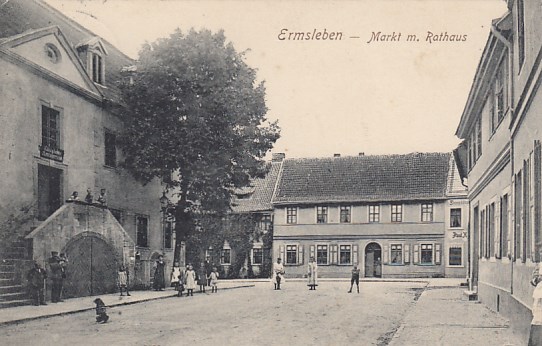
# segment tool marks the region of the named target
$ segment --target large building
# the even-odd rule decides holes
[[[279,257],[283,259],[288,277],[300,277],[306,274],[306,265],[310,257],[314,257],[319,265],[319,277],[348,277],[353,264],[359,264],[364,277],[466,277],[466,237],[468,214],[466,198],[466,187],[462,185],[453,158],[448,153],[414,153],[405,155],[363,155],[348,157],[289,159],[283,161],[272,203],[274,208],[273,259]]]
[[[508,12],[491,23],[491,30],[474,78],[470,93],[456,133],[458,137],[464,140],[467,156],[462,165],[469,181],[471,267],[470,274],[472,290],[477,293],[480,300],[494,310],[503,313],[522,331],[527,331],[531,319],[532,287],[529,283],[532,271],[540,260],[541,240],[542,187],[541,183],[542,95],[539,91],[542,68],[540,62],[542,58],[542,7],[536,1],[508,0]]]
[[[39,0],[13,0],[0,5],[0,117],[2,124],[0,131],[1,150],[0,163],[0,212],[2,219],[0,301],[22,298],[17,293],[26,262],[34,258],[44,264],[52,251],[67,253],[70,262],[66,284],[66,297],[101,293],[115,289],[115,274],[119,265],[124,263],[130,268],[131,285],[144,286],[149,284],[153,259],[164,253],[171,262],[173,235],[160,210],[161,184],[155,181],[144,186],[121,168],[123,157],[117,141],[124,128],[118,111],[122,105],[117,85],[123,68],[133,65],[133,61],[109,43]],[[85,203],[64,203],[74,191],[78,191],[80,200],[85,200],[88,188],[97,198],[102,188],[107,191],[107,208]]]

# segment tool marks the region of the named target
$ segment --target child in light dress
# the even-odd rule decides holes
[[[217,286],[219,275],[219,274],[216,267],[215,266],[210,274],[209,273],[208,280],[210,281],[210,285],[212,289],[212,293],[216,293],[217,291]]]

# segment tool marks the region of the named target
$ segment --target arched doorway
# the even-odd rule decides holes
[[[365,277],[381,277],[382,273],[381,260],[381,246],[375,242],[371,242],[366,246],[365,251]]]
[[[66,278],[64,282],[64,296],[67,298],[102,294],[115,292],[117,286],[116,282],[117,277],[118,265],[114,250],[104,239],[92,234],[85,234],[71,241],[66,245],[65,252],[69,260],[66,272]]]

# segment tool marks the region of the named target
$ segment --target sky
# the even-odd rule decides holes
[[[420,0],[302,1],[160,0],[45,0],[50,4],[115,45],[130,57],[136,58],[141,45],[169,35],[178,27],[185,33],[191,28],[217,31],[223,29],[228,40],[232,42],[237,51],[249,51],[246,56],[247,63],[258,70],[258,80],[265,81],[268,119],[278,121],[282,133],[272,152],[284,152],[287,157],[326,157],[338,153],[343,155],[403,154],[413,152],[445,152],[453,150],[459,142],[455,132],[470,90],[474,74],[490,31],[491,20],[502,16],[506,11],[506,2],[502,0]],[[300,32],[313,34],[315,32],[342,33],[342,40],[288,40],[288,34]]]

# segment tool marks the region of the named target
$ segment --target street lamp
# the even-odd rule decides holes
[[[163,195],[160,198],[161,211],[165,213],[166,212],[168,207],[170,203],[170,202],[167,196],[165,191],[163,191]]]

